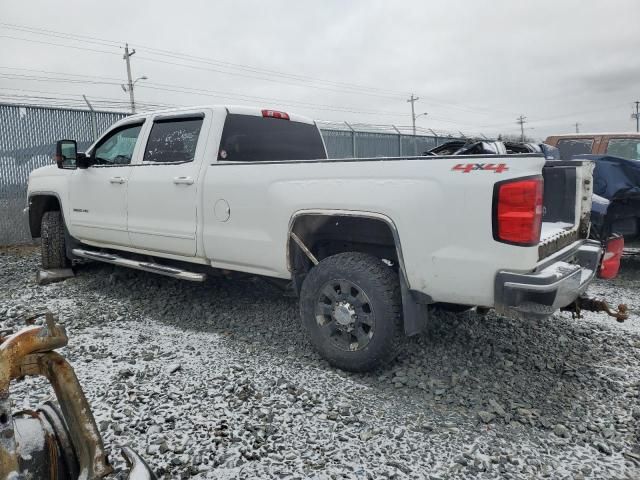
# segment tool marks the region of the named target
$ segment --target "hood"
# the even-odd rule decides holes
[[[66,170],[58,168],[58,166],[54,164],[37,168],[31,171],[29,178],[31,178],[64,175]]]

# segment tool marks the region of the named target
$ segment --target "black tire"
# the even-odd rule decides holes
[[[41,250],[42,268],[47,269],[66,268],[70,263],[66,255],[65,238],[65,228],[63,219],[60,211],[48,211],[44,213],[41,222]]]
[[[398,276],[393,270],[379,259],[371,255],[357,252],[335,254],[323,260],[310,271],[303,283],[300,296],[301,320],[315,349],[332,365],[344,370],[360,372],[373,370],[392,361],[398,354],[403,340],[401,295]]]

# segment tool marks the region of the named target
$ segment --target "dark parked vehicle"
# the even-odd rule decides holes
[[[619,133],[615,134],[573,134],[547,137],[546,143],[558,148],[562,160],[569,160],[575,158],[591,160],[595,162],[594,179],[594,194],[592,206],[592,236],[599,239],[607,238],[613,234],[619,234],[625,236],[625,242],[640,240],[640,133]]]

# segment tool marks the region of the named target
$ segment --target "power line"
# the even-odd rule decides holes
[[[140,60],[168,64],[185,68],[196,68],[226,75],[243,76],[260,80],[339,92],[346,93],[378,96],[384,98],[395,98],[403,93],[396,91],[353,83],[333,81],[243,64],[230,62],[150,47],[135,43],[137,47],[146,49],[148,55],[164,57],[183,61],[173,62],[156,58],[140,58]],[[43,35],[49,38],[55,38],[110,48],[122,48],[120,42],[86,35],[72,34],[46,29],[0,22],[0,27],[25,34],[38,35]],[[27,38],[7,35],[0,35],[0,37],[35,43],[76,49],[99,53],[120,54],[112,51]],[[420,95],[436,105],[440,105],[444,108],[473,112],[491,112],[510,113],[494,109],[482,108],[476,108],[466,105],[462,105]],[[575,113],[535,121],[535,123],[575,115]],[[494,127],[508,124],[479,125],[481,128]],[[217,68],[207,68],[197,65],[191,65],[185,62],[197,63]],[[340,109],[334,111],[347,111],[355,113],[362,113],[361,111]],[[445,122],[460,123],[460,121],[440,119]],[[241,72],[222,70],[223,68],[240,70]],[[279,77],[288,81],[279,81],[271,77]],[[311,85],[304,82],[314,82],[320,85]],[[437,121],[437,117],[430,117]],[[271,78],[264,76],[268,74]]]
[[[372,90],[389,93],[399,96],[405,95],[402,93],[371,86],[315,78],[310,76],[288,73],[266,68],[202,57],[174,51],[160,49],[135,43],[138,48],[143,48],[151,54],[173,57],[179,59],[190,60],[241,69],[254,72],[265,73],[296,79],[323,83],[350,88]],[[0,22],[0,27],[16,30],[26,33],[30,33],[38,35],[54,36],[58,38],[94,43],[105,46],[120,46],[119,42],[84,35],[72,34],[45,29],[17,25]]]
[[[69,102],[74,102],[84,104],[84,100],[80,100],[80,96],[75,97],[71,96],[60,96],[60,92],[55,92],[17,88],[4,88],[4,90],[21,92],[30,94],[34,93],[46,95],[55,95],[53,96],[25,95],[15,94],[5,94],[0,91],[0,94],[7,96],[11,96],[29,98],[29,97],[46,99],[51,100],[61,100]],[[115,98],[95,97],[91,96],[94,103],[98,102],[105,103],[123,108],[129,104],[129,101]],[[177,107],[182,105],[169,104],[165,103],[139,102],[136,105],[142,105],[146,107]]]
[[[25,33],[29,33],[56,37],[59,38],[80,40],[87,43],[92,43],[105,46],[115,46],[120,47],[122,43],[111,40],[98,38],[90,36],[77,34],[71,34],[67,32],[62,32],[46,29],[39,27],[32,27],[2,22],[0,22],[0,27],[12,30],[16,30]]]
[[[265,68],[207,58],[145,46],[136,42],[135,46],[148,50],[147,54],[163,56],[195,63],[203,63],[215,66],[242,70],[251,74],[228,71],[210,68],[206,70],[229,75],[241,76],[268,81],[295,85],[292,81],[302,82],[304,87],[374,96],[386,98],[395,98],[406,94],[385,89],[357,84],[320,79],[309,76],[282,72]],[[45,29],[5,23],[0,23],[0,27],[38,35],[54,36],[74,41],[83,41],[105,46],[117,46],[118,42],[84,35],[72,34]],[[446,102],[432,97],[429,102],[448,108],[459,109],[464,111],[477,112],[503,113],[510,114],[513,112],[505,112],[494,109],[480,108],[459,105],[452,102]],[[189,68],[198,68],[197,66],[174,62],[170,62],[152,58],[146,58],[144,60]],[[290,83],[274,80],[273,76],[289,79]],[[312,85],[303,82],[320,83],[324,85]],[[49,44],[60,46],[64,45],[50,43]]]
[[[11,36],[7,35],[0,35],[0,38],[5,38],[24,41],[33,43],[44,44],[53,46],[57,46],[76,49],[101,53],[120,55],[116,52],[112,52],[104,50],[92,49],[92,48],[69,45],[39,40],[33,39],[29,39],[18,37]]]
[[[408,116],[408,114],[389,112],[362,110],[357,110],[346,107],[342,107],[304,102],[290,101],[271,98],[259,97],[241,94],[230,93],[202,90],[176,86],[174,88],[155,86],[165,84],[148,83],[140,86],[140,88],[190,94],[195,95],[234,100],[269,102],[273,102],[283,106],[297,106],[307,108],[345,113],[353,113],[369,115],[404,116]]]
[[[122,82],[121,78],[116,77],[100,76],[81,74],[77,74],[65,72],[56,72],[45,70],[33,69],[29,69],[20,67],[16,67],[0,66],[0,70],[4,69],[7,70],[17,70],[26,72],[30,72],[43,73],[53,75],[59,75],[73,77],[82,77],[95,79],[106,80],[113,80],[117,82]]]
[[[57,83],[85,84],[102,85],[119,85],[120,82],[103,81],[79,79],[70,79],[51,77],[28,75],[24,75],[5,73],[0,72],[0,79],[10,80],[31,81],[43,81]]]
[[[409,114],[395,112],[363,110],[351,108],[347,106],[341,107],[331,105],[297,101],[291,101],[275,98],[254,96],[234,93],[193,88],[170,84],[149,82],[139,87],[155,90],[159,90],[180,93],[190,94],[235,100],[240,99],[263,102],[275,102],[281,105],[298,106],[310,108],[348,113],[354,113],[374,115],[379,115],[408,116]],[[7,75],[9,79],[17,79],[29,81],[43,81],[56,83],[91,84],[120,85],[119,81],[114,82],[94,80],[102,77],[91,76],[92,80],[87,80],[75,78],[70,79],[62,77],[27,75],[0,73],[0,78]],[[41,71],[50,75],[66,75],[59,72]]]
[[[256,69],[255,74],[234,72],[213,68],[206,68],[196,65],[191,65],[184,63],[172,62],[155,58],[150,58],[144,57],[139,59],[151,62],[160,63],[207,71],[234,76],[238,76],[276,83],[292,85],[298,85],[293,81],[282,81],[259,74],[269,72],[268,70],[261,72]],[[350,86],[334,87],[319,85],[305,84],[304,81],[312,80],[310,76],[308,80],[303,80],[301,75],[298,83],[302,82],[304,87],[318,89],[347,93],[366,95],[387,98],[397,98],[398,95],[392,95],[359,90],[357,86]],[[53,46],[72,48],[100,53],[118,54],[117,53],[108,51],[53,42],[6,35],[0,35],[0,37]],[[173,58],[182,58],[183,54],[163,54]],[[79,41],[71,36],[63,36],[61,35],[57,38],[64,38],[74,41]],[[294,81],[296,76],[291,74],[282,74],[277,76],[291,77]],[[330,83],[329,81],[315,80],[321,82]],[[375,86],[367,88],[375,90]],[[41,34],[37,32],[25,32],[30,33]],[[164,55],[157,52],[156,55]],[[341,82],[333,82],[338,85]],[[147,54],[154,54],[152,51]],[[198,62],[203,63],[200,59]]]

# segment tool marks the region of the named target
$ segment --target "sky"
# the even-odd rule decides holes
[[[123,47],[127,42],[136,52],[130,59],[134,79],[146,76],[135,83],[134,94],[139,109],[153,109],[168,105],[238,104],[260,106],[298,113],[319,120],[404,127],[411,126],[411,93],[418,97],[415,108],[417,131],[435,130],[487,136],[521,133],[516,118],[523,114],[526,136],[543,140],[547,135],[574,132],[576,121],[581,132],[636,130],[631,114],[634,100],[640,100],[640,0],[585,1],[571,0],[449,0],[445,1],[315,0],[237,0],[183,1],[0,0],[0,102],[30,102],[83,107],[85,94],[96,109],[129,110],[128,95],[120,85],[127,81]]]

